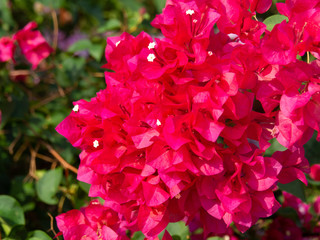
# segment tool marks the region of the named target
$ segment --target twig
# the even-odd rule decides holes
[[[63,195],[60,199],[59,203],[58,204],[58,212],[59,214],[62,213],[63,207],[66,197]]]
[[[39,149],[40,145],[38,142],[36,146],[34,150],[30,145],[29,147],[31,155],[30,163],[29,172],[28,174],[33,178],[36,180],[38,180],[39,179],[36,174],[36,156]]]
[[[310,52],[307,52],[307,63],[310,63]]]
[[[14,162],[17,162],[21,156],[24,151],[26,150],[29,143],[27,142],[26,142],[22,144],[13,157]]]
[[[54,31],[53,32],[53,49],[55,50],[57,49],[58,41],[59,30],[58,21],[57,14],[55,10],[52,10],[51,13],[52,18],[53,22]]]
[[[14,77],[22,75],[30,75],[31,73],[31,71],[27,70],[13,70],[9,72],[10,77]]]
[[[50,169],[55,169],[57,165],[57,162],[55,160],[51,165]]]
[[[57,234],[54,229],[53,225],[54,219],[52,215],[48,212],[47,213],[50,218],[50,230],[49,228],[48,232],[51,231],[52,231],[54,235],[55,235],[58,240],[59,240],[59,236],[57,236]]]
[[[93,76],[99,78],[104,78],[105,77],[104,73],[99,72],[95,72],[94,71]]]
[[[37,153],[36,157],[47,162],[53,163],[54,161],[55,163],[55,160],[49,157],[39,153]]]
[[[78,172],[78,170],[67,162],[67,161],[62,158],[57,151],[56,151],[47,143],[43,141],[41,141],[41,144],[45,146],[48,150],[60,163],[65,169],[68,169],[73,172],[77,174]]]
[[[18,135],[15,139],[14,139],[10,145],[9,144],[8,150],[10,154],[13,154],[13,151],[15,146],[20,139],[22,135],[20,131]]]

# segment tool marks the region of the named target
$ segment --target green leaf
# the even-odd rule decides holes
[[[166,229],[170,234],[173,237],[180,237],[182,239],[188,239],[190,238],[190,234],[189,229],[185,224],[185,222],[181,221],[179,222],[173,223],[169,223]]]
[[[139,1],[127,0],[120,0],[120,1],[123,5],[125,7],[133,11],[137,11],[142,7],[141,3],[137,2]]]
[[[290,207],[288,207],[282,208],[284,207],[280,208],[277,212],[277,215],[284,216],[282,217],[289,218],[295,221],[299,220],[299,217],[296,210]]]
[[[24,213],[22,208],[17,200],[10,196],[4,195],[0,195],[0,221],[3,228],[7,233],[8,234],[14,226],[19,225],[23,225],[25,224],[25,220]]]
[[[131,239],[132,240],[144,240],[145,238],[144,234],[140,231],[137,232],[136,231]]]
[[[49,235],[44,232],[40,230],[36,230],[34,231],[29,233],[28,236],[27,240],[52,240],[52,239]]]
[[[155,6],[157,10],[157,12],[160,12],[158,13],[162,12],[162,10],[165,6],[166,0],[153,0]]]
[[[274,27],[276,24],[280,23],[284,20],[288,21],[288,18],[286,16],[278,14],[274,15],[273,15],[265,19],[263,23],[266,25],[267,29],[267,30],[271,31]]]
[[[100,62],[101,59],[104,52],[104,46],[100,44],[92,44],[92,45],[89,50],[90,57],[91,55],[96,61]]]
[[[64,0],[53,0],[55,1],[51,0],[37,0],[41,3],[46,6],[54,9],[58,9],[61,8],[64,3]]]
[[[16,240],[25,240],[25,236],[27,235],[27,231],[25,227],[26,226],[20,225],[18,225],[14,227],[11,231],[8,237]]]
[[[58,188],[62,179],[62,173],[63,173],[61,168],[55,168],[57,169],[47,171],[42,178],[40,178],[38,182],[36,184],[36,189],[38,196],[40,200],[50,205],[54,205],[58,203],[58,200],[56,196],[55,196],[58,190]]]
[[[282,190],[292,194],[299,198],[303,201],[305,202],[306,200],[305,192],[304,188],[304,184],[300,181],[298,180],[296,180],[287,184],[282,184],[278,183],[278,187]]]
[[[89,51],[92,46],[92,44],[90,40],[86,39],[81,39],[83,40],[80,40],[71,45],[68,50],[70,52],[74,52],[72,53],[80,51],[87,50]]]
[[[97,31],[100,33],[104,33],[111,30],[116,30],[120,29],[122,24],[120,20],[115,18],[111,18],[113,19],[108,20],[105,24],[100,27],[99,27]]]
[[[11,12],[9,7],[9,3],[8,0],[0,0],[0,14],[1,24],[3,24],[3,28],[7,31],[9,30],[9,27],[14,25],[14,23]]]
[[[274,138],[269,141],[271,144],[271,145],[265,152],[265,156],[271,156],[274,152],[279,151],[284,151],[288,149],[286,148],[280,144],[277,140],[277,139]]]
[[[320,163],[320,157],[319,159],[320,153],[320,141],[319,143],[316,139],[317,135],[317,132],[315,131],[312,138],[304,145],[305,153],[306,157],[311,165],[318,163]]]
[[[79,181],[79,185],[81,189],[87,193],[89,193],[89,190],[91,185],[87,183]]]

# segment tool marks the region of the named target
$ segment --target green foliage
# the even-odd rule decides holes
[[[55,168],[57,169],[50,170],[46,172],[45,173],[39,180],[36,184],[36,188],[37,194],[41,201],[50,205],[58,204],[58,200],[56,196],[55,196],[58,190],[58,188],[62,179],[62,169],[60,168]]]
[[[51,240],[52,238],[48,236],[49,235],[44,232],[40,230],[36,230],[31,232],[28,234],[28,236],[27,240]]]
[[[282,190],[290,193],[301,199],[302,201],[306,202],[306,199],[304,187],[305,187],[303,183],[301,181],[297,180],[296,180],[292,182],[287,184],[282,184],[278,183],[278,187]]]
[[[0,222],[3,229],[6,233],[7,234],[9,234],[14,227],[18,225],[23,225],[25,224],[25,220],[24,213],[22,208],[17,200],[10,196],[5,195],[1,195],[0,198]]]
[[[190,238],[190,234],[189,229],[185,224],[184,222],[177,222],[175,223],[169,223],[166,229],[174,239],[179,240],[189,239]]]
[[[274,138],[269,141],[271,145],[270,146],[265,152],[265,156],[271,156],[274,152],[279,151],[284,151],[288,148],[286,148],[280,144],[277,140],[277,139]]]
[[[273,15],[265,19],[263,22],[267,27],[267,30],[271,31],[275,25],[280,23],[284,20],[288,21],[288,18],[285,16],[278,14],[274,14],[276,15]]]

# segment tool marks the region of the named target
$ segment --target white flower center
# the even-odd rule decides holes
[[[162,125],[161,124],[160,120],[158,119],[157,118],[156,125],[158,126]]]
[[[115,43],[116,47],[121,43],[121,40],[117,41],[119,42],[116,42],[116,45]]]
[[[78,112],[79,110],[79,105],[75,105],[73,108],[74,113],[75,112]]]
[[[93,143],[93,147],[95,148],[99,147],[99,141],[97,140],[96,139]]]
[[[186,11],[186,14],[191,16],[195,13],[194,10],[190,9]]]
[[[150,44],[149,42],[148,49],[150,50],[154,48],[155,48],[156,43],[155,42],[151,42]]]
[[[155,55],[151,53],[152,54],[149,54],[147,58],[149,62],[153,62],[156,57]]]
[[[213,55],[213,52],[212,51],[208,51],[208,55],[211,56]]]

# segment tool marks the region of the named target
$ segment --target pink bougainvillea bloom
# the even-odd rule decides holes
[[[276,5],[279,12],[279,13],[288,17],[289,17],[289,19],[295,15],[300,13],[314,8],[318,3],[318,1],[316,0],[306,0],[308,1],[300,0],[286,0],[285,3],[277,3]]]
[[[89,197],[103,197],[106,206],[117,211],[131,232],[140,231],[149,239],[156,239],[169,223],[184,220],[188,225],[196,218],[203,230],[203,238],[218,234],[222,236],[228,232],[228,226],[233,222],[242,233],[248,230],[259,218],[268,217],[275,213],[280,206],[273,193],[278,182],[285,184],[297,179],[307,183],[304,174],[309,172],[308,162],[304,156],[303,144],[309,140],[315,130],[320,131],[320,61],[315,60],[310,64],[297,60],[296,55],[310,51],[317,52],[319,40],[315,32],[319,17],[312,8],[309,13],[294,7],[300,1],[289,1],[285,6],[292,11],[289,22],[284,21],[269,32],[264,24],[253,19],[255,12],[265,12],[269,7],[271,0],[251,1],[215,0],[168,0],[162,13],[151,23],[162,31],[163,39],[154,39],[144,32],[135,37],[126,33],[108,39],[105,54],[108,63],[103,67],[113,70],[105,73],[107,87],[89,101],[82,100],[75,102],[71,114],[56,127],[58,132],[67,138],[73,146],[81,149],[78,179],[91,184]],[[283,152],[276,152],[270,157],[264,156],[273,138],[288,149]],[[117,231],[111,227],[102,231]],[[86,232],[90,235],[90,229],[83,227]]]
[[[272,0],[252,0],[254,1],[249,1],[251,2],[250,7],[251,12],[254,12],[255,11],[261,14],[265,12],[270,8],[272,4]]]
[[[37,28],[37,23],[33,22],[29,22],[23,29],[18,31],[13,37],[14,40],[17,40],[18,44],[21,49],[21,51],[27,60],[32,64],[32,68],[35,69],[41,61],[49,56],[53,51],[53,50],[46,41],[40,32],[33,29]]]
[[[306,186],[307,184],[307,180],[304,173],[309,173],[310,171],[309,165],[307,160],[304,155],[304,150],[302,146],[301,148],[297,148],[292,151],[293,150],[287,150],[283,152],[276,152],[272,155],[276,159],[281,163],[282,167],[281,171],[278,177],[279,178],[279,182],[283,184],[286,184],[296,179],[298,179],[304,183]]]
[[[315,164],[311,166],[310,171],[310,176],[313,180],[318,181],[320,181],[320,164]]]
[[[292,194],[285,192],[283,192],[284,200],[283,207],[290,207],[296,210],[297,213],[300,221],[306,229],[312,229],[312,225],[311,222],[312,218],[313,218],[311,213],[309,211],[311,207],[311,205],[303,202],[303,201]]]
[[[181,1],[177,0],[167,1],[166,7],[163,11],[163,13],[159,15],[153,20],[152,25],[157,28],[160,28],[164,36],[173,41],[178,45],[186,43],[189,43],[192,38],[196,41],[206,40],[209,36],[212,28],[219,18],[220,14],[216,12],[213,8],[208,7],[208,5],[203,1],[194,0],[186,2]]]
[[[315,200],[313,206],[314,210],[316,214],[320,215],[320,197],[318,196]]]
[[[277,217],[272,223],[269,227],[266,233],[263,237],[262,239],[265,240],[289,240],[293,239],[297,240],[301,240],[303,239],[302,235],[302,231],[295,223],[292,219],[288,218],[281,217]]]
[[[267,62],[272,64],[276,64],[285,65],[296,61],[296,56],[298,52],[296,46],[297,42],[297,38],[295,34],[294,28],[284,21],[275,26],[270,33],[267,33],[266,37],[262,40],[261,50]]]
[[[98,200],[94,200],[86,207],[82,208],[79,210],[72,210],[66,213],[61,214],[56,217],[57,225],[63,236],[65,240],[71,240],[84,239],[85,235],[85,239],[96,240],[102,239],[105,240],[129,240],[123,227],[124,222],[121,222],[117,212],[109,208],[105,207],[100,204]]]
[[[5,62],[11,60],[13,60],[14,62],[13,56],[14,58],[15,45],[13,40],[9,37],[4,37],[0,38],[0,62]]]

